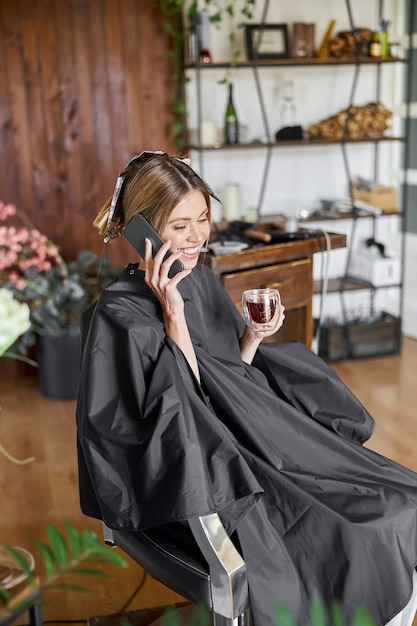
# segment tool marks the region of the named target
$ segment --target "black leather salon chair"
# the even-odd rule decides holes
[[[234,544],[227,534],[218,515],[214,514],[194,518],[183,524],[169,524],[144,531],[134,532],[109,529],[103,522],[105,544],[119,547],[152,576],[194,604],[203,604],[211,612],[214,626],[249,626],[249,599],[245,564]]]

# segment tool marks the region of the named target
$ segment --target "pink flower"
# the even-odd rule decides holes
[[[15,284],[17,290],[22,291],[27,287],[27,282],[21,278],[17,280]]]
[[[3,221],[7,219],[7,218],[15,215],[16,213],[16,207],[12,204],[4,204],[4,202],[0,200],[0,220]]]

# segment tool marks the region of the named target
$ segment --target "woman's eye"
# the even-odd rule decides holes
[[[202,218],[199,220],[198,221],[199,223],[203,223],[208,221],[208,217],[207,216],[203,218]]]
[[[182,230],[186,228],[186,226],[184,225],[180,225],[182,226],[176,226],[175,225],[174,230]]]

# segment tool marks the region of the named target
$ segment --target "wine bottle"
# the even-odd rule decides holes
[[[225,115],[225,144],[235,144],[239,143],[239,123],[236,111],[233,100],[233,84],[229,82],[229,93],[228,102]]]

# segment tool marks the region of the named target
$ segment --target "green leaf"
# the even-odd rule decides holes
[[[296,626],[295,620],[290,610],[285,604],[280,602],[276,606],[276,610],[275,614],[276,618],[276,626]]]
[[[198,9],[197,2],[198,1],[194,0],[190,6],[188,10],[188,16],[191,20],[195,20],[196,19],[198,14]]]
[[[51,546],[52,550],[56,559],[61,566],[61,567],[65,567],[68,563],[69,559],[69,552],[67,544],[65,539],[58,529],[48,524],[47,529],[48,536]]]
[[[46,571],[46,576],[48,577],[52,575],[56,569],[56,561],[54,555],[52,551],[48,545],[42,542],[38,541],[36,544],[43,558],[44,563]]]
[[[310,610],[310,617],[312,626],[326,626],[327,621],[326,614],[326,610],[323,602],[319,598],[315,598],[311,601]]]
[[[71,568],[71,573],[86,575],[104,578],[108,578],[109,576],[107,573],[100,570],[94,568],[82,567],[73,567],[75,568]]]
[[[212,622],[210,614],[207,608],[204,605],[200,604],[195,608],[191,617],[189,626],[211,626]]]
[[[355,610],[352,621],[352,626],[377,626],[375,621],[367,610],[364,606],[360,606]]]
[[[84,545],[84,550],[88,553],[93,553],[99,548],[103,547],[100,540],[96,534],[96,533],[89,529],[83,529],[81,537],[83,547]]]
[[[0,603],[4,605],[5,605],[8,603],[10,595],[9,594],[0,584]]]
[[[165,614],[164,614],[162,622],[163,626],[181,626],[178,616],[174,610],[173,607],[167,607]]]
[[[91,593],[91,590],[88,589],[82,586],[69,583],[52,583],[47,585],[48,589],[62,589],[79,592],[87,595]]]
[[[93,555],[101,558],[100,559],[104,560],[113,565],[115,565],[123,568],[127,568],[127,563],[121,555],[112,548],[108,548],[102,547],[101,550],[97,550]]]
[[[80,535],[73,525],[69,522],[65,520],[65,525],[68,533],[70,545],[75,558],[80,559],[82,552],[82,544]]]
[[[332,626],[345,626],[343,614],[341,606],[338,602],[333,602],[330,608],[331,616],[331,620]]]
[[[34,582],[34,574],[29,565],[27,560],[23,554],[16,548],[12,546],[7,546],[7,550],[22,569],[27,579],[29,585],[32,585]]]

